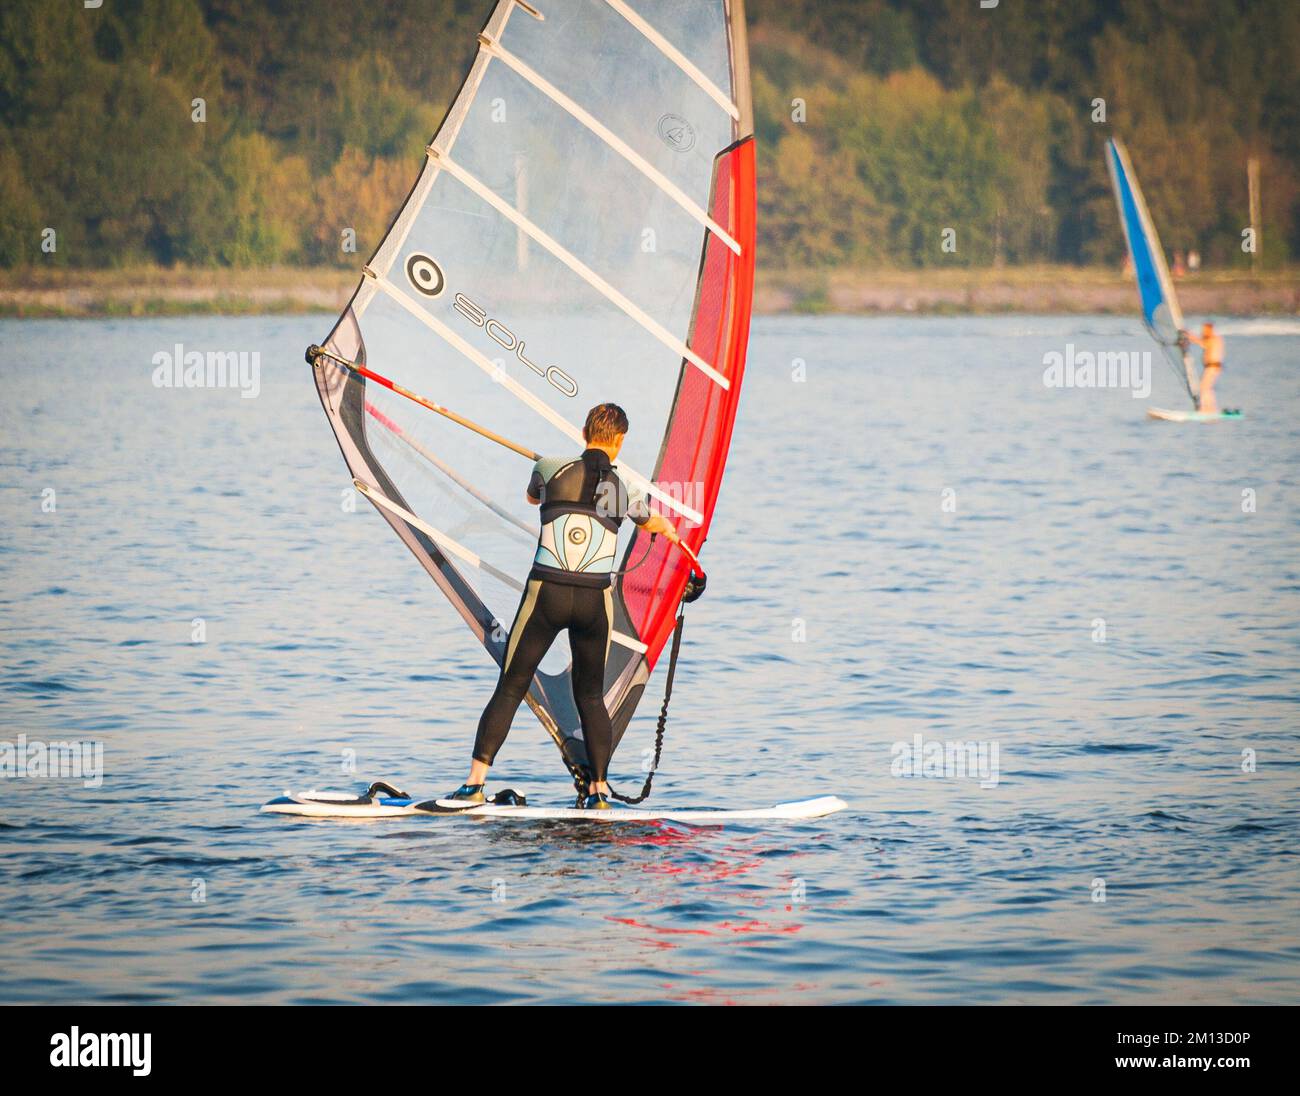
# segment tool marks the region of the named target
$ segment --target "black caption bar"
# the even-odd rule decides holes
[[[636,1076],[640,1087],[678,1089],[685,1069],[693,1092],[716,1076],[733,1092],[744,1076],[757,1072],[762,1092],[773,1086],[772,1066],[789,1068],[791,1082],[821,1083],[836,1069],[867,1080],[876,1075],[927,1083],[937,1077],[969,1080],[972,1075],[1082,1081],[1121,1076],[1206,1076],[1216,1083],[1276,1076],[1294,1061],[1295,1009],[1276,1007],[1029,1007],[567,1008],[563,1019],[554,1010],[452,1007],[58,1006],[3,1009],[7,1074],[41,1082],[67,1080],[144,1084],[201,1078],[205,1083],[264,1084],[273,1080],[333,1088],[354,1083],[410,1084],[421,1080],[516,1087],[567,1079],[578,1086]],[[482,1055],[492,1064],[471,1079],[462,1070]]]

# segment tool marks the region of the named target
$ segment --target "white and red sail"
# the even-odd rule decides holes
[[[488,17],[472,69],[429,148],[424,168],[314,365],[319,394],[352,475],[498,663],[533,553],[526,530],[537,517],[522,499],[530,468],[521,455],[333,361],[359,362],[533,452],[576,456],[587,409],[612,401],[627,409],[632,425],[619,466],[700,550],[718,497],[744,370],[754,271],[755,199],[754,149],[743,6],[735,0],[501,0]],[[616,634],[606,671],[606,701],[620,737],[668,637],[689,573],[688,561],[660,539],[651,545],[628,526],[616,588]],[[585,761],[569,677],[567,645],[558,644],[535,678],[528,702],[574,769]]]

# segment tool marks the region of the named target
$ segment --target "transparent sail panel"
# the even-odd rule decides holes
[[[502,44],[568,96],[576,100],[650,162],[703,203],[707,203],[714,156],[735,139],[731,117],[695,80],[605,0],[559,0],[546,6],[545,22],[513,16],[503,36]],[[676,2],[640,2],[629,5],[696,66],[730,100],[734,100],[724,4]]]

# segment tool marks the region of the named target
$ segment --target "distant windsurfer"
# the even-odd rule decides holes
[[[539,458],[525,494],[529,504],[541,506],[541,531],[531,572],[510,633],[498,682],[479,722],[469,775],[464,785],[438,803],[450,807],[468,807],[485,802],[483,785],[540,663],[561,630],[568,629],[572,655],[572,683],[590,769],[590,779],[583,805],[590,810],[609,808],[606,774],[613,743],[611,720],[604,701],[604,674],[613,626],[612,581],[619,528],[625,516],[647,532],[678,541],[675,526],[661,515],[651,513],[645,495],[627,486],[613,466],[630,425],[622,408],[607,402],[590,409],[582,432],[588,448],[576,458]]]
[[[1194,343],[1202,349],[1203,365],[1197,396],[1197,409],[1201,412],[1209,414],[1217,414],[1219,410],[1215,394],[1215,386],[1222,372],[1224,345],[1223,337],[1217,333],[1212,322],[1207,321],[1203,326],[1199,337],[1184,331],[1180,333],[1186,343]]]

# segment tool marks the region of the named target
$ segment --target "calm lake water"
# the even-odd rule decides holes
[[[1156,359],[1150,402],[1121,391],[1045,388],[1044,353],[1153,348],[1134,321],[1114,318],[776,318],[757,321],[728,480],[705,555],[710,592],[691,609],[655,804],[740,806],[837,792],[850,810],[809,824],[587,828],[428,818],[363,824],[303,822],[257,813],[283,789],[354,788],[379,777],[430,794],[458,785],[494,669],[426,576],[368,504],[341,513],[348,478],[301,355],[327,317],[5,323],[0,440],[1,739],[103,743],[103,784],[25,778],[0,780],[0,1001],[375,1002],[1097,1003],[1300,1002],[1300,522],[1297,511],[1300,322],[1228,321],[1223,403],[1247,409],[1242,422],[1190,427],[1147,422],[1146,406],[1181,407],[1172,373]],[[151,358],[174,347],[260,351],[260,394],[154,388]],[[537,803],[565,803],[570,789],[553,747],[525,709],[496,770]],[[898,775],[893,745],[915,739],[996,747],[996,781],[958,774]],[[616,785],[637,786],[661,687],[658,676],[612,767]]]

